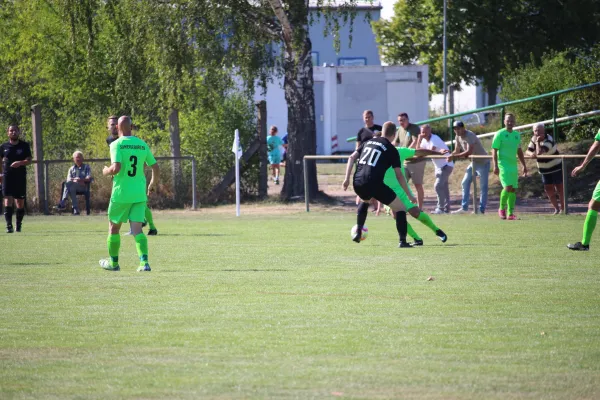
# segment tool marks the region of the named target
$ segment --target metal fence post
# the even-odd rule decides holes
[[[555,94],[553,97],[552,95],[553,109],[553,117],[552,115],[553,123],[553,136],[555,141],[558,142],[557,133],[556,114],[557,116],[557,97]]]
[[[471,160],[472,174],[473,180],[472,178],[473,184],[473,206],[474,212],[475,214],[479,214],[479,209],[477,200],[478,196],[477,195],[477,175],[476,171],[474,167],[474,161],[472,156],[470,159]]]
[[[309,198],[308,179],[307,162],[306,158],[303,158],[303,166],[304,182],[305,198],[306,212],[309,212]]]
[[[501,110],[501,127],[504,128],[505,126],[504,121],[506,112],[505,107],[502,107]]]
[[[563,155],[561,162],[562,164],[563,188],[564,208],[564,212],[566,216],[568,213],[568,175],[565,163],[565,159]]]
[[[197,209],[197,204],[196,183],[196,161],[194,156],[191,157],[192,161],[192,209],[195,210]]]
[[[50,190],[49,187],[49,161],[45,159],[44,164],[44,187],[45,185],[44,191],[45,195],[44,204],[44,211],[45,215],[49,215],[49,206],[48,202]]]

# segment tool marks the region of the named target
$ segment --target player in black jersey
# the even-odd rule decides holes
[[[362,229],[367,217],[370,199],[374,198],[384,204],[388,205],[395,212],[402,211],[402,204],[392,189],[383,183],[386,171],[391,167],[393,168],[397,179],[411,201],[416,202],[415,198],[411,194],[401,170],[401,160],[398,152],[391,142],[395,138],[396,128],[394,122],[386,122],[383,126],[382,137],[374,137],[364,142],[360,146],[350,157],[347,164],[345,179],[343,183],[344,191],[348,188],[350,174],[354,163],[358,158],[358,162],[353,181],[354,192],[363,200],[359,205],[357,213],[357,233],[352,240],[360,244]],[[398,213],[404,216],[396,219],[396,225],[400,238],[399,247],[411,247],[406,241],[407,225],[405,213]]]
[[[109,132],[109,135],[106,140],[107,144],[110,146],[111,143],[119,138],[118,133],[117,124],[118,120],[118,116],[112,115],[107,119],[107,128]]]
[[[7,228],[6,233],[13,233],[12,215],[14,210],[13,206],[16,204],[16,230],[20,233],[22,226],[22,222],[25,212],[24,207],[26,192],[26,165],[30,164],[32,159],[30,147],[27,142],[19,140],[20,131],[16,125],[10,125],[7,130],[9,141],[0,146],[0,156],[2,160],[0,171],[0,179],[2,183],[2,192],[4,199],[4,214]]]

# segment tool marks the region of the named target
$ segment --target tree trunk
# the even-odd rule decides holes
[[[492,82],[488,83],[486,89],[488,96],[488,105],[495,105],[498,91],[498,84],[497,80],[493,80]]]
[[[302,48],[292,52],[286,51],[284,65],[284,85],[285,97],[288,107],[288,146],[284,184],[281,193],[281,197],[286,200],[297,198],[305,195],[304,184],[303,156],[316,154],[316,133],[313,71],[311,53],[312,45],[307,35]],[[318,189],[316,166],[314,162],[307,162],[308,174],[308,188],[310,198],[314,199]]]
[[[169,115],[169,123],[170,141],[171,153],[173,157],[181,157],[180,142],[179,117],[177,109],[171,108]],[[172,165],[172,175],[174,199],[177,204],[182,203],[183,195],[181,160],[179,159],[174,159]]]

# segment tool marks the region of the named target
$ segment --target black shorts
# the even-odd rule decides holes
[[[542,180],[544,185],[556,185],[563,184],[563,180],[562,169],[548,174],[542,174]]]
[[[24,199],[26,196],[26,177],[11,177],[5,175],[3,178],[2,189],[2,193],[3,197],[12,197],[18,199]]]
[[[397,197],[393,190],[383,183],[372,184],[368,184],[354,183],[354,190],[357,195],[363,200],[368,200],[374,198],[384,204],[388,205]]]

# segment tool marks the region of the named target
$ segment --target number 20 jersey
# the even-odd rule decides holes
[[[390,168],[401,167],[401,162],[399,154],[395,147],[391,143],[390,141],[383,137],[375,137],[363,143],[358,149],[359,156],[353,182],[354,186],[378,184],[383,182],[386,171]]]
[[[110,144],[111,163],[120,163],[121,167],[119,173],[114,176],[112,189],[111,202],[118,203],[134,203],[147,201],[146,188],[146,179],[144,173],[144,164],[151,166],[157,163],[147,144],[142,140],[134,136],[123,136]]]

